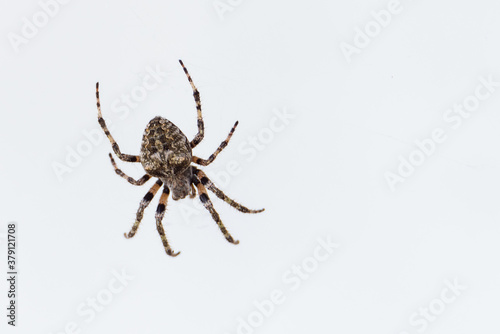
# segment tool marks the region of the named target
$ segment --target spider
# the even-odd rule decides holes
[[[144,211],[163,184],[163,189],[155,216],[157,229],[167,254],[174,257],[180,254],[180,252],[175,253],[168,243],[162,223],[168,198],[171,191],[173,200],[183,199],[188,195],[193,199],[198,191],[200,201],[209,212],[228,242],[237,245],[239,241],[233,239],[222,222],[207,193],[207,188],[219,198],[243,213],[259,213],[265,209],[251,210],[231,199],[218,189],[202,170],[191,164],[192,162],[198,165],[208,166],[227,145],[238,124],[237,120],[226,138],[208,159],[203,159],[192,155],[192,150],[204,139],[204,124],[202,116],[200,95],[182,61],[178,60],[182,67],[192,88],[197,111],[197,121],[198,131],[193,140],[189,141],[180,129],[170,121],[160,116],[153,118],[148,124],[143,135],[140,155],[123,154],[120,150],[118,145],[110,133],[102,116],[99,95],[99,83],[96,84],[96,92],[98,116],[98,121],[109,140],[116,155],[125,162],[141,162],[146,174],[137,180],[127,175],[118,168],[110,152],[109,157],[116,173],[133,185],[140,186],[144,184],[153,177],[158,179],[141,201],[134,224],[129,232],[124,234],[127,239],[135,235],[143,217]]]

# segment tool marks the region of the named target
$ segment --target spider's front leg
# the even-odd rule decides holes
[[[108,129],[104,119],[101,112],[101,105],[99,95],[99,83],[96,83],[96,94],[98,114],[98,121],[101,127],[105,133],[109,140],[112,145],[113,150],[118,157],[122,160],[128,162],[140,162],[140,156],[130,155],[121,153],[118,145],[110,133]]]
[[[237,121],[236,121],[229,133],[226,139],[220,144],[218,148],[207,160],[194,156],[192,158],[192,162],[204,166],[206,166],[213,162],[217,156],[228,144],[239,122]]]
[[[202,113],[200,95],[192,79],[182,61],[183,60],[179,60],[179,62],[183,68],[184,71],[192,88],[193,92],[193,96],[196,104],[197,112],[197,120],[198,132],[195,137],[190,143],[191,148],[195,147],[203,140],[204,136],[204,122],[202,117]]]
[[[164,184],[163,192],[160,198],[159,205],[158,203],[157,211],[155,216],[156,220],[158,233],[160,234],[163,245],[165,250],[167,254],[174,257],[180,254],[180,252],[174,253],[174,252],[169,245],[165,233],[162,223],[166,208],[166,206],[169,194],[169,188]]]
[[[134,185],[140,186],[147,182],[151,177],[150,175],[146,174],[138,180],[136,180],[131,177],[130,177],[118,168],[110,152],[109,156],[112,164],[116,173],[117,174],[128,181],[130,183]]]

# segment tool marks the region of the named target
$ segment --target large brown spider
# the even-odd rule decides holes
[[[138,186],[142,185],[152,177],[159,178],[142,200],[136,215],[136,220],[129,233],[125,233],[126,239],[134,236],[143,217],[144,211],[163,184],[163,190],[155,216],[158,231],[161,237],[166,253],[171,256],[177,256],[180,252],[174,253],[167,240],[162,223],[170,190],[174,200],[184,199],[189,193],[190,198],[194,198],[198,189],[199,197],[205,208],[209,211],[227,240],[231,243],[238,244],[239,240],[234,240],[223,224],[208,195],[206,188],[213,192],[216,196],[243,213],[258,213],[265,210],[251,210],[236,202],[227,196],[211,182],[205,173],[191,164],[193,162],[199,165],[206,166],[213,162],[216,157],[227,145],[236,128],[238,121],[234,124],[227,137],[213,154],[206,160],[192,155],[192,149],[198,145],[204,137],[204,124],[201,109],[200,95],[182,61],[179,61],[193,89],[193,95],[196,103],[198,132],[191,143],[178,127],[168,120],[159,116],[152,119],[148,124],[143,135],[140,156],[123,154],[110,133],[102,116],[99,95],[99,83],[96,84],[96,91],[98,115],[98,121],[112,145],[113,150],[120,159],[127,162],[141,162],[146,174],[138,180],[129,177],[118,168],[110,152],[110,159],[116,173],[132,184]]]

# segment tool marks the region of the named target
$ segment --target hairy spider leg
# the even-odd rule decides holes
[[[192,167],[193,173],[199,178],[202,184],[211,191],[219,198],[224,201],[231,206],[235,208],[239,211],[245,213],[259,213],[264,211],[266,209],[253,210],[249,209],[230,198],[214,185],[212,181],[208,178],[206,174],[202,171],[193,166]]]
[[[204,186],[197,177],[193,175],[192,181],[197,188],[199,195],[200,200],[203,204],[206,209],[210,212],[212,217],[219,227],[221,231],[224,235],[227,241],[236,245],[240,242],[238,240],[234,240],[232,236],[231,236],[222,222],[218,213],[216,212]]]
[[[206,166],[213,162],[217,156],[228,144],[239,122],[237,121],[236,121],[229,133],[226,139],[221,143],[217,149],[207,160],[194,156],[192,158],[192,162],[204,166]]]
[[[109,155],[112,164],[116,173],[117,174],[126,180],[133,185],[140,186],[147,182],[151,177],[150,175],[146,174],[143,176],[138,180],[136,180],[131,177],[130,177],[118,168],[110,152]]]
[[[203,123],[201,104],[200,95],[191,78],[181,59],[179,62],[183,68],[184,71],[188,79],[193,91],[193,96],[196,103],[197,113],[197,120],[198,132],[194,138],[190,143],[191,148],[195,147],[203,140],[204,136],[204,121]]]
[[[141,202],[138,210],[136,216],[136,220],[129,233],[124,233],[126,239],[131,238],[135,235],[143,217],[144,211],[147,206],[148,206],[163,183],[161,180],[157,180],[155,183],[144,197]]]
[[[163,192],[160,198],[155,217],[156,219],[158,233],[160,234],[163,245],[165,250],[167,254],[174,257],[180,254],[180,252],[175,253],[171,248],[168,243],[162,223],[163,218],[165,213],[167,201],[169,194],[169,188],[164,184]]]
[[[110,133],[102,116],[100,104],[99,91],[99,84],[97,81],[96,86],[96,95],[97,101],[98,117],[98,121],[99,123],[109,140],[112,145],[113,150],[118,157],[122,160],[128,162],[140,162],[140,157],[134,155],[122,154],[120,150],[118,145]]]

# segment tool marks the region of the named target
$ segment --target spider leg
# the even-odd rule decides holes
[[[193,176],[192,181],[197,188],[199,195],[199,197],[205,208],[211,213],[212,217],[219,227],[221,231],[224,235],[227,241],[236,245],[240,242],[238,240],[234,240],[232,236],[231,236],[222,222],[218,213],[216,212],[204,186],[196,176]]]
[[[126,239],[131,238],[135,235],[138,228],[143,217],[143,214],[145,209],[149,204],[163,183],[161,180],[157,180],[155,183],[141,201],[140,206],[137,212],[136,216],[136,220],[133,226],[128,234],[124,233]]]
[[[218,148],[207,160],[199,158],[195,156],[192,157],[192,162],[194,162],[199,165],[206,166],[213,162],[219,153],[226,147],[234,132],[238,124],[238,121],[236,121],[229,133],[226,139],[220,144]]]
[[[192,166],[193,172],[200,180],[202,184],[211,191],[219,198],[224,201],[231,206],[235,208],[239,211],[245,213],[259,213],[264,211],[266,209],[253,210],[249,209],[233,200],[224,194],[221,190],[217,188],[204,172]]]
[[[196,190],[193,184],[191,184],[191,190],[189,194],[190,199],[191,198],[194,198],[196,195]]]
[[[131,177],[130,177],[118,168],[110,152],[109,156],[112,164],[116,173],[117,174],[128,181],[130,183],[137,186],[141,186],[142,185],[150,179],[151,177],[150,175],[146,174],[138,180],[136,180]]]
[[[99,123],[109,140],[112,145],[113,150],[118,157],[122,160],[128,162],[140,162],[140,156],[130,155],[126,154],[122,154],[120,150],[118,145],[110,133],[108,129],[104,119],[103,119],[100,106],[99,89],[99,83],[96,83],[96,95],[97,101],[98,117],[98,121]]]
[[[180,252],[175,253],[171,248],[168,243],[162,223],[163,218],[165,213],[167,200],[169,195],[169,188],[165,185],[163,189],[163,192],[160,198],[155,217],[157,226],[158,233],[160,234],[163,245],[167,254],[174,257],[180,254]]]
[[[190,143],[191,148],[195,147],[203,140],[204,136],[204,122],[203,122],[201,106],[200,95],[191,78],[181,59],[179,62],[183,68],[184,71],[188,79],[193,91],[193,96],[196,103],[197,113],[197,118],[198,132],[194,138]]]

